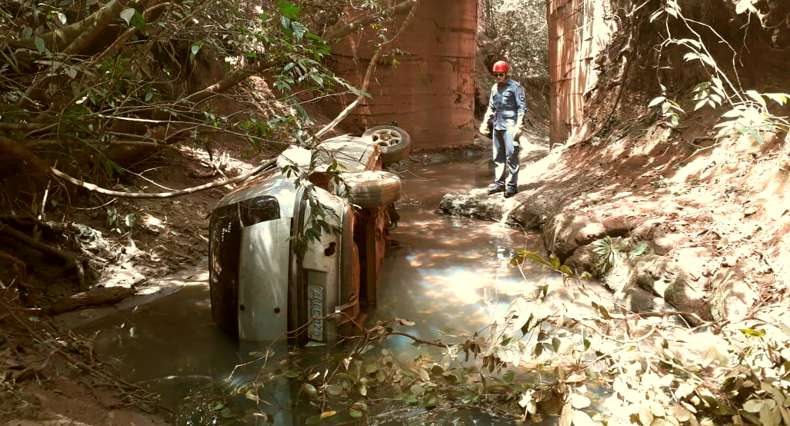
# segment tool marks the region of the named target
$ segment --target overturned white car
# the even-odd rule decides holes
[[[342,136],[325,140],[313,151],[294,147],[283,152],[278,159],[278,170],[255,179],[225,196],[211,213],[209,262],[212,315],[219,327],[233,336],[246,341],[268,341],[286,337],[294,343],[329,342],[344,332],[343,328],[359,318],[365,306],[375,304],[377,283],[386,244],[385,236],[392,217],[392,205],[400,197],[400,180],[395,174],[380,170],[383,164],[396,161],[408,156],[410,138],[404,130],[394,126],[378,126],[367,130],[362,137]],[[297,183],[295,178],[281,171],[293,167],[303,169],[312,166],[307,185]],[[337,185],[327,172],[335,165],[339,166],[341,183]]]

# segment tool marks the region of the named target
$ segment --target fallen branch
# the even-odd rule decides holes
[[[250,171],[241,175],[231,178],[218,180],[197,186],[174,191],[154,193],[117,191],[104,188],[73,177],[51,166],[51,173],[58,178],[96,193],[122,198],[150,199],[157,198],[169,198],[193,193],[221,186],[244,181],[253,176],[274,166],[277,159],[271,159],[256,167]]]
[[[74,294],[69,297],[57,301],[44,310],[48,315],[56,315],[62,313],[71,311],[85,307],[113,304],[133,295],[136,293],[136,289],[133,287],[98,287],[87,291]]]

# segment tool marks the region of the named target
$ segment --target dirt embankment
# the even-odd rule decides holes
[[[207,265],[208,243],[208,215],[212,207],[230,188],[221,187],[167,199],[131,199],[100,195],[53,180],[46,174],[46,165],[24,164],[31,157],[23,150],[18,156],[15,169],[3,168],[0,178],[0,288],[0,350],[4,361],[0,366],[0,423],[35,424],[49,421],[86,424],[165,424],[164,415],[157,405],[157,398],[139,387],[124,381],[120,373],[95,356],[91,337],[73,333],[60,323],[77,324],[93,316],[112,311],[114,303],[135,293],[150,296],[157,292],[173,291],[162,279],[186,268]],[[125,170],[108,182],[101,171],[84,170],[86,176],[114,190],[128,192],[164,192],[201,185],[216,179],[241,175],[262,161],[275,155],[283,146],[253,147],[245,140],[225,138],[214,140],[210,146],[199,144],[167,147],[157,152],[122,153],[118,160]],[[249,89],[261,94],[261,79],[252,79]],[[239,106],[227,101],[219,110],[237,111]],[[65,320],[55,316],[65,312]]]
[[[650,25],[646,19],[635,23],[625,28],[596,62],[603,72],[585,112],[589,129],[584,138],[569,143],[537,162],[522,157],[521,192],[511,201],[477,191],[470,194],[448,194],[442,202],[443,212],[506,222],[542,231],[546,250],[576,270],[600,278],[633,311],[675,310],[685,312],[692,321],[737,321],[754,315],[761,306],[788,303],[790,263],[790,191],[787,184],[790,171],[790,139],[785,131],[754,133],[718,138],[716,125],[728,107],[694,109],[693,89],[705,74],[683,58],[684,51],[665,51],[660,72],[653,49],[666,34]],[[746,64],[735,61],[741,86],[763,92],[786,92],[790,81],[780,65],[790,63],[788,43],[755,24],[735,15],[732,6],[724,5],[713,13],[704,6],[688,8],[689,18],[702,19],[706,15],[740,56],[748,49],[753,60]],[[659,94],[660,82],[666,86],[666,96],[677,100],[687,112],[677,127],[647,105]],[[711,44],[714,58],[731,58],[734,51],[708,34],[703,41]],[[625,39],[631,30],[637,43],[628,47]],[[619,66],[624,54],[633,62],[629,67]],[[788,109],[771,108],[776,115],[787,115]]]

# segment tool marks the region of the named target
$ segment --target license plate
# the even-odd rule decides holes
[[[319,341],[324,341],[324,288],[321,286],[312,285],[308,287],[308,303],[309,317],[312,321],[308,328],[308,339]]]

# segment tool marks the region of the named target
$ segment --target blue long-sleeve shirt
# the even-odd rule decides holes
[[[493,114],[493,128],[497,130],[503,130],[509,127],[516,126],[521,126],[527,110],[524,91],[521,85],[512,79],[509,79],[500,86],[497,82],[492,87],[487,111],[484,118],[485,123]]]

